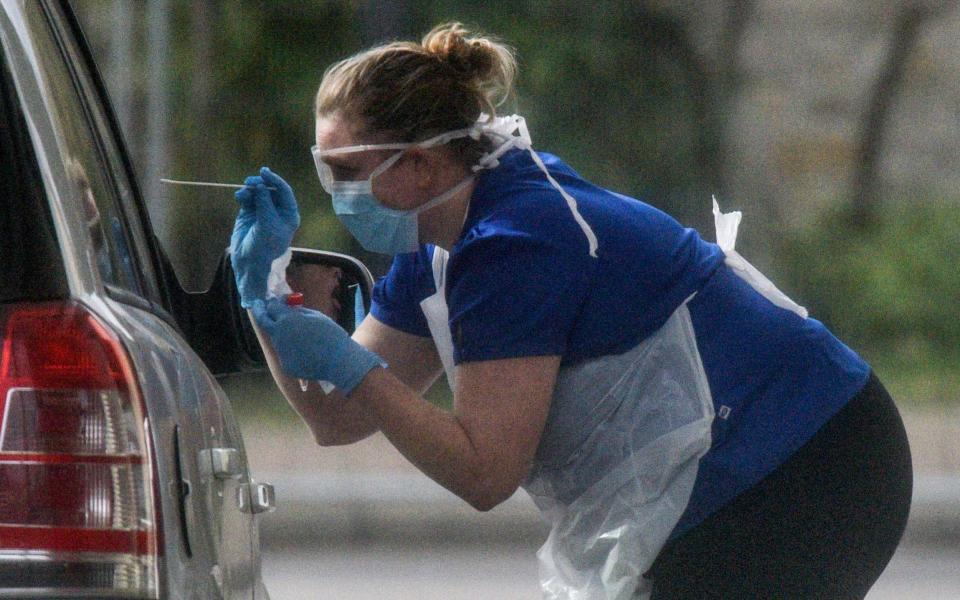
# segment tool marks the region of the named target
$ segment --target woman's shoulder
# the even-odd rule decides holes
[[[575,260],[580,256],[585,262],[589,257],[589,248],[587,242],[562,199],[554,197],[549,190],[525,190],[502,197],[495,206],[484,207],[483,214],[475,215],[466,223],[461,237],[453,249],[454,256],[482,255],[485,260],[513,261],[526,254],[534,253],[557,260]]]
[[[407,295],[426,297],[433,283],[432,268],[433,246],[422,244],[417,251],[398,254],[394,256],[387,274],[377,281],[377,287],[385,291],[390,290],[394,291],[401,290]]]
[[[502,157],[497,168],[481,172],[472,197],[461,240],[463,246],[498,238],[515,243],[523,242],[549,245],[557,240],[573,240],[579,230],[579,226],[572,216],[570,207],[564,197],[551,183],[526,150],[515,149]],[[539,153],[541,158],[553,177],[563,177],[567,186],[571,184],[570,178],[580,178],[575,172],[553,155]]]
[[[563,196],[552,186],[538,166],[531,160],[527,151],[516,150],[506,155],[498,168],[488,172],[475,190],[461,237],[452,250],[451,261],[454,276],[479,268],[488,269],[495,264],[518,276],[536,271],[575,271],[584,275],[592,271],[589,245]]]
[[[529,150],[516,148],[509,151],[498,160],[495,167],[487,170],[481,171],[476,193],[482,196],[488,194],[521,193],[533,193],[539,190],[553,190],[553,187],[545,177],[543,172],[533,158]],[[579,180],[583,180],[578,173],[558,156],[545,152],[536,152],[537,156],[550,173],[555,176],[571,177]]]

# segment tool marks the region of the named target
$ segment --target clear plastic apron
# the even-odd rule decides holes
[[[544,598],[579,600],[596,599],[623,600],[648,597],[652,583],[642,577],[652,564],[689,502],[701,458],[710,448],[714,406],[699,354],[686,300],[657,332],[623,354],[599,358],[560,368],[547,421],[531,471],[522,485],[551,526],[549,537],[538,552],[540,583]],[[452,388],[455,384],[452,341],[445,295],[446,250],[435,248],[433,262],[436,293],[420,303]],[[714,202],[718,239],[734,272],[774,303],[805,317],[807,312],[787,298],[733,249],[740,213],[722,214]]]
[[[445,278],[446,268],[449,252],[439,247],[435,247],[432,262],[432,267],[436,291],[433,295],[421,301],[420,305],[425,316],[433,339],[445,371],[451,389],[455,389],[455,372],[452,337],[449,325],[449,315],[445,295]]]

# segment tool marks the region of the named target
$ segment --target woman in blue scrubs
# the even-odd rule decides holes
[[[270,264],[287,246],[299,219],[290,186],[266,168],[237,194],[241,207],[231,248],[243,305],[249,308],[276,381],[322,444],[345,444],[380,430],[418,468],[481,511],[491,509],[523,486],[551,524],[551,534],[539,553],[541,586],[547,598],[862,598],[888,562],[905,527],[911,491],[910,453],[897,409],[866,363],[732,251],[737,215],[716,214],[726,252],[652,206],[593,185],[557,157],[534,151],[523,118],[492,116],[513,85],[515,61],[507,47],[452,24],[437,27],[419,43],[398,42],[367,50],[328,68],[317,95],[314,160],[338,217],[367,249],[394,255],[391,271],[375,286],[372,310],[351,338],[323,314],[263,298]],[[444,370],[454,391],[454,409],[445,412],[421,397]],[[337,386],[326,395],[317,380]]]

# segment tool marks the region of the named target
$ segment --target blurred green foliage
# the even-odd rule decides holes
[[[493,10],[485,3],[457,1],[426,1],[410,3],[393,36],[417,39],[437,23],[457,19],[481,31],[495,34],[517,49],[521,68],[516,97],[504,110],[527,116],[536,148],[558,154],[587,177],[615,190],[644,198],[687,222],[708,217],[707,199],[716,188],[704,180],[702,156],[711,139],[699,117],[683,65],[653,45],[643,31],[651,25],[635,13],[631,3],[612,2],[605,11],[585,10],[577,3],[516,3],[507,10]],[[388,38],[372,38],[365,20],[376,19],[377,5],[342,1],[306,2],[193,2],[173,1],[169,81],[170,177],[189,179],[238,182],[265,163],[284,176],[298,193],[304,219],[295,243],[357,253],[381,270],[387,265],[381,258],[363,254],[336,220],[318,184],[308,151],[313,142],[312,100],[324,70],[332,62]],[[235,208],[231,202],[209,201],[210,192],[169,187],[180,247],[195,247],[213,230],[227,238]],[[109,62],[112,28],[125,25],[111,22],[110,2],[76,2],[76,6],[102,68],[118,68]],[[130,69],[138,90],[132,101],[142,109],[146,74],[142,69]],[[137,138],[148,116],[139,109],[128,137],[137,151]],[[144,23],[132,23],[129,34],[144,42]],[[133,152],[142,166],[147,151]],[[209,25],[198,29],[200,12]],[[194,207],[202,202],[203,214],[199,219]]]
[[[925,403],[956,402],[960,376],[960,213],[954,202],[942,203],[902,201],[882,212],[877,222],[865,227],[851,222],[843,209],[833,210],[786,239],[782,247],[782,270],[797,299],[808,306],[813,316],[824,322],[834,333],[865,356],[899,399]]]
[[[698,90],[689,84],[691,75],[676,53],[665,51],[653,29],[682,29],[683,24],[665,16],[639,10],[637,3],[608,2],[595,6],[596,10],[583,10],[582,2],[521,2],[512,4],[509,10],[491,10],[487,3],[433,2],[423,23],[423,30],[439,22],[456,19],[497,36],[516,48],[520,64],[516,110],[527,118],[536,148],[557,154],[586,177],[610,189],[645,199],[687,223],[709,216],[709,195],[717,190],[701,158],[718,142],[698,111]]]
[[[169,81],[169,177],[237,183],[265,163],[285,177],[295,188],[304,219],[295,244],[349,252],[368,262],[375,274],[385,271],[387,259],[361,251],[334,217],[327,197],[321,192],[308,149],[313,143],[312,99],[327,64],[390,38],[417,39],[437,23],[453,20],[498,36],[517,49],[520,67],[516,97],[502,110],[526,115],[536,149],[556,153],[591,181],[656,205],[713,239],[709,207],[710,193],[723,194],[723,139],[726,93],[705,83],[706,75],[690,58],[685,24],[664,3],[613,1],[588,5],[570,0],[500,4],[454,0],[377,2],[337,0],[300,2],[172,0]],[[960,321],[957,317],[960,283],[960,220],[955,209],[929,203],[890,202],[895,208],[872,227],[852,226],[842,214],[844,201],[838,199],[835,209],[794,234],[786,232],[772,273],[781,286],[871,361],[902,399],[957,401],[960,378]],[[169,188],[169,205],[177,220],[175,246],[191,252],[213,237],[217,253],[226,245],[236,208],[227,195]],[[145,43],[144,3],[132,3],[135,23],[116,23],[112,2],[79,1],[76,6],[102,69],[119,69],[111,53],[118,27],[133,36],[141,50]],[[149,150],[137,145],[146,121],[144,60],[139,51],[124,71],[133,82],[131,139],[138,168]],[[771,263],[770,249],[745,242],[749,259],[762,266]],[[754,237],[770,237],[778,228],[776,223],[758,223]],[[432,396],[448,403],[442,390]]]
[[[312,100],[325,65],[342,56],[344,47],[355,47],[360,43],[350,23],[352,12],[346,3],[328,2],[279,3],[275,2],[213,2],[204,7],[212,21],[210,62],[200,65],[196,59],[196,36],[178,35],[174,43],[171,105],[174,143],[177,148],[170,171],[200,180],[240,182],[266,164],[281,174],[297,189],[303,220],[295,244],[348,251],[349,237],[333,216],[319,186],[309,152],[313,137]],[[206,218],[217,221],[216,229],[229,231],[236,210],[232,201],[209,206],[213,213]],[[176,2],[176,31],[189,32],[198,7],[192,3]],[[188,220],[194,218],[187,206],[197,195],[190,190],[175,190],[184,209],[177,212]],[[207,78],[211,95],[204,98],[197,96],[197,78]],[[189,224],[180,228],[190,232]]]

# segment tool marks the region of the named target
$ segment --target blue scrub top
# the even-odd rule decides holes
[[[696,294],[688,306],[716,411],[711,450],[702,458],[691,500],[673,535],[682,533],[759,481],[795,452],[868,381],[869,366],[814,319],[804,319],[769,302],[725,266],[723,251],[651,205],[592,185],[552,154],[539,154],[552,175],[577,202],[579,211],[599,239],[597,257],[590,257],[587,239],[561,195],[554,189],[526,151],[514,150],[502,157],[500,166],[479,176],[459,242],[451,249],[447,272],[447,300],[455,363],[527,356],[560,355],[562,366],[628,351],[658,329],[685,300]],[[436,292],[431,269],[433,246],[422,246],[418,252],[397,255],[387,276],[376,283],[371,314],[385,324],[414,335],[431,336],[419,302]]]

